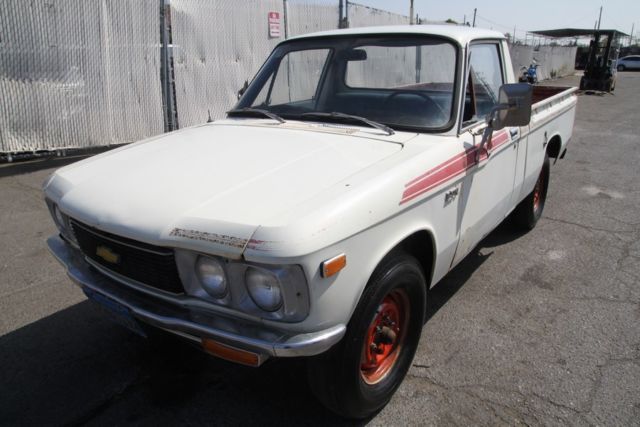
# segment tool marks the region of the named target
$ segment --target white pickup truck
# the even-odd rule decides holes
[[[573,88],[516,84],[507,44],[500,32],[453,26],[397,26],[330,31],[289,39],[277,46],[226,119],[162,135],[99,155],[58,170],[43,184],[46,201],[60,233],[48,239],[49,248],[84,292],[140,334],[150,325],[196,342],[212,355],[256,367],[269,358],[307,356],[310,385],[323,404],[345,417],[366,418],[387,403],[410,367],[423,327],[427,292],[510,214],[518,225],[533,229],[545,205],[551,158],[562,158],[572,134],[576,100]]]

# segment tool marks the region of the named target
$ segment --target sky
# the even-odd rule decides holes
[[[468,22],[472,21],[474,8],[477,8],[476,26],[493,29],[499,31],[512,34],[515,26],[516,36],[524,38],[526,31],[560,28],[593,28],[598,18],[600,6],[603,6],[601,29],[615,29],[629,34],[635,22],[634,38],[640,34],[640,0],[538,0],[530,2],[521,0],[508,2],[491,0],[480,1],[462,0],[437,1],[431,0],[414,0],[414,9],[420,18],[439,21],[450,18],[461,23],[465,14]],[[353,2],[406,15],[409,15],[409,0],[353,0]]]

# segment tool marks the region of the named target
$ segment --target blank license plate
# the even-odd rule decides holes
[[[146,337],[146,335],[139,323],[131,314],[128,308],[113,300],[90,289],[83,287],[83,291],[88,298],[99,305],[115,322],[127,328],[133,332],[141,336]]]

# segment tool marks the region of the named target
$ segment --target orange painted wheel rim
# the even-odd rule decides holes
[[[395,289],[382,300],[371,323],[368,328],[366,334],[360,368],[361,375],[364,381],[369,384],[375,384],[384,379],[394,366],[403,347],[409,316],[409,305],[406,291],[399,289]]]

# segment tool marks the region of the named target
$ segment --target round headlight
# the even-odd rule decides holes
[[[280,286],[277,277],[265,270],[250,267],[246,269],[245,278],[245,283],[250,296],[256,305],[265,311],[272,312],[278,310],[282,304],[282,298]]]
[[[227,282],[223,266],[221,262],[214,258],[203,256],[199,256],[196,262],[195,268],[197,277],[203,289],[211,296],[218,299],[224,297],[227,292]]]

